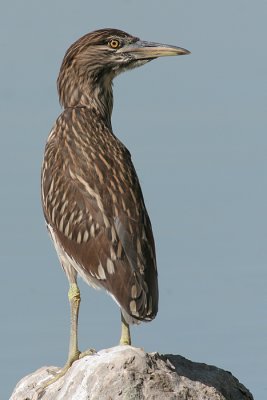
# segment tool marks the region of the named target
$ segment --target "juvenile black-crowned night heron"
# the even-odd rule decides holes
[[[59,376],[63,375],[71,364],[82,355],[78,350],[77,335],[78,316],[80,301],[80,293],[77,283],[77,273],[91,286],[105,289],[114,299],[121,309],[122,329],[120,344],[131,344],[129,324],[152,320],[156,316],[158,308],[158,289],[155,247],[151,225],[144,202],[138,178],[127,149],[113,133],[111,123],[113,101],[112,88],[112,79],[120,73],[142,65],[158,57],[189,54],[187,50],[175,46],[143,41],[122,31],[114,29],[102,29],[85,35],[73,44],[68,50],[63,60],[58,79],[59,98],[64,110],[57,120],[48,138],[45,150],[42,172],[42,200],[45,219],[59,258],[70,284],[69,297],[71,312],[71,328],[68,361]]]

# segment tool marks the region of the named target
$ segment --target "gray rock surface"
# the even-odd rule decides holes
[[[120,346],[100,351],[94,355],[85,357],[75,362],[65,375],[52,385],[47,387],[42,394],[39,390],[44,382],[52,377],[51,371],[59,371],[57,367],[44,367],[23,378],[16,386],[10,400],[34,400],[38,399],[47,400],[136,400],[148,399],[155,400],[159,399],[178,400],[252,400],[253,396],[232,374],[216,367],[190,361],[178,355],[160,355],[156,353],[146,353],[141,349],[128,346]]]

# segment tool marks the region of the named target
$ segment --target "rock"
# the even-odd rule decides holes
[[[178,355],[161,355],[157,353],[146,353],[141,349],[128,346],[120,346],[100,351],[94,355],[87,356],[75,362],[65,375],[56,382],[46,388],[44,392],[38,395],[38,390],[46,380],[53,377],[51,371],[57,372],[60,368],[52,367],[44,367],[25,377],[18,383],[12,395],[10,400],[34,400],[38,399],[47,400],[136,400],[148,399],[155,400],[159,399],[178,400],[253,400],[252,394],[230,373],[216,367],[190,361]]]

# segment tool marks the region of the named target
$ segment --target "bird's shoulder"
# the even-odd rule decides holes
[[[93,113],[82,109],[67,109],[60,115],[52,129],[46,144],[42,173],[43,195],[56,196],[56,186],[76,194],[85,198],[101,199],[105,204],[106,209],[110,208],[111,203],[125,210],[130,207],[140,207],[143,203],[143,198],[138,178],[128,150],[107,125]],[[50,189],[53,182],[53,191]],[[117,213],[115,208],[112,212]]]

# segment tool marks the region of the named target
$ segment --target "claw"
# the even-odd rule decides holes
[[[88,349],[85,351],[80,353],[79,355],[79,359],[80,359],[86,356],[93,355],[97,354],[97,351],[94,349]]]
[[[44,394],[47,387],[56,382],[65,375],[73,363],[79,359],[80,359],[86,356],[93,355],[97,353],[95,349],[89,349],[83,352],[77,352],[75,356],[68,360],[64,367],[58,372],[54,371],[50,369],[47,369],[47,372],[52,375],[53,375],[53,378],[49,379],[45,382],[42,385],[42,386],[37,389],[33,400],[40,400]]]
[[[47,371],[48,373],[54,376],[56,376],[59,372],[48,368]],[[58,369],[59,371],[59,368]]]

